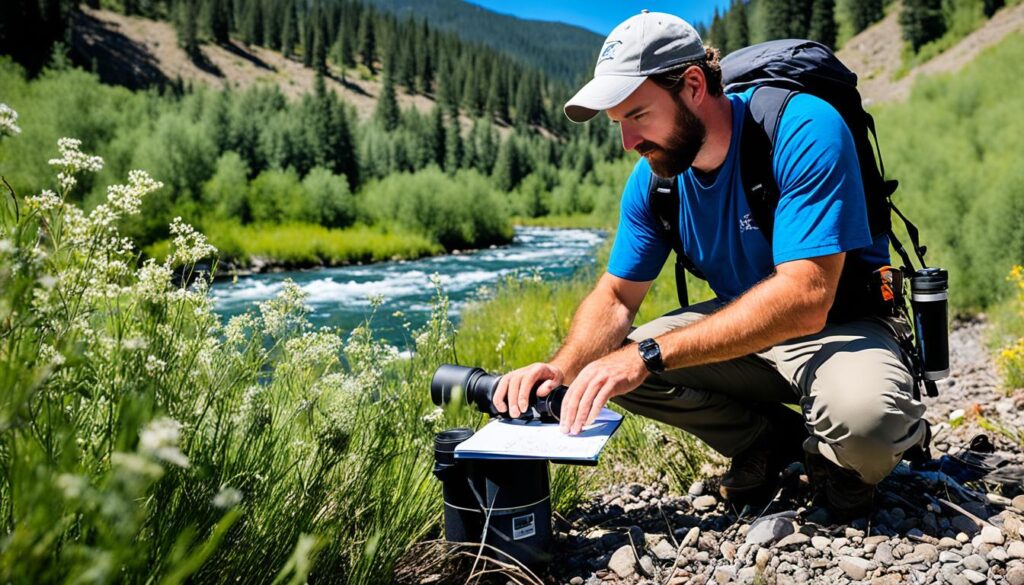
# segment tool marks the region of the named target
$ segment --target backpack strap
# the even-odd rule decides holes
[[[677,177],[662,178],[652,173],[648,189],[648,205],[659,221],[659,234],[669,242],[676,256],[675,271],[677,297],[682,308],[689,306],[688,294],[685,275],[688,271],[698,278],[705,279],[702,273],[684,252],[682,242],[679,221],[680,202]]]
[[[772,165],[775,141],[781,116],[790,100],[797,92],[791,89],[771,86],[763,86],[754,90],[748,104],[741,136],[740,153],[741,178],[751,216],[770,246],[772,242],[775,211],[779,202],[780,192],[775,179]]]

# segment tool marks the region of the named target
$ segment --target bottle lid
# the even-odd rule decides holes
[[[454,463],[454,452],[457,445],[469,438],[475,433],[472,429],[463,427],[443,431],[435,435],[435,461],[440,464],[450,464]]]
[[[936,292],[948,290],[948,272],[943,269],[934,267],[921,269],[916,271],[911,279],[911,288],[913,292],[921,293],[928,292]]]

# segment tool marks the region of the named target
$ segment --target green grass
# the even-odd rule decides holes
[[[282,266],[336,265],[389,260],[410,259],[443,253],[441,245],[417,234],[389,231],[376,227],[359,226],[343,229],[332,229],[310,224],[260,225],[243,225],[228,223],[211,223],[204,230],[213,245],[219,250],[221,259],[248,265],[256,259]],[[163,240],[146,249],[147,255],[163,260],[171,248],[171,241]]]

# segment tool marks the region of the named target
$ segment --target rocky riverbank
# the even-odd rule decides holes
[[[576,514],[556,521],[557,545],[554,581],[574,585],[612,583],[876,583],[1024,584],[1024,497],[1020,481],[1024,474],[1021,435],[1024,431],[1024,390],[1009,395],[1002,387],[984,343],[985,322],[978,320],[959,324],[951,334],[951,377],[942,384],[938,398],[925,398],[934,435],[933,456],[946,464],[942,471],[917,471],[903,464],[879,486],[874,515],[845,524],[833,523],[825,509],[810,505],[810,491],[799,463],[788,468],[780,494],[764,510],[735,510],[717,498],[716,476],[694,483],[687,495],[668,495],[664,485],[623,485],[606,488]],[[997,467],[984,480],[959,483],[950,476],[971,471],[971,465],[948,465],[964,461]],[[993,449],[990,453],[968,452],[975,436],[986,434]],[[974,447],[987,451],[982,440],[974,440]]]

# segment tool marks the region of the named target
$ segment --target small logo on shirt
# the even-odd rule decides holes
[[[739,228],[741,233],[744,232],[758,230],[759,232],[759,227],[755,224],[752,218],[750,213],[746,213],[739,221]]]

